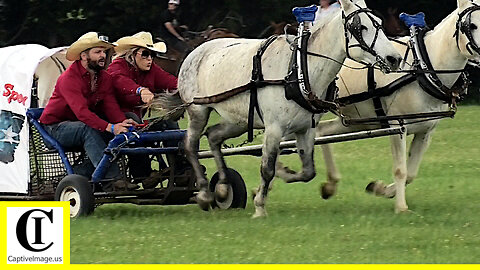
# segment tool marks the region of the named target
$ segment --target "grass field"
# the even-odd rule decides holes
[[[267,202],[268,219],[251,219],[253,204],[249,198],[246,210],[211,211],[207,212],[201,211],[196,205],[176,206],[141,206],[122,204],[102,206],[96,209],[93,216],[71,221],[71,263],[359,263],[480,263],[480,147],[479,106],[464,106],[459,108],[456,118],[441,121],[433,137],[431,146],[425,155],[418,178],[407,189],[407,202],[411,211],[403,214],[394,214],[392,200],[372,196],[365,193],[364,188],[371,180],[380,179],[391,182],[391,157],[388,137],[335,144],[336,158],[343,177],[336,196],[325,202],[319,195],[319,184],[324,181],[325,168],[319,146],[315,155],[317,170],[317,177],[309,183],[286,184],[277,180]],[[255,157],[236,156],[226,158],[228,164],[240,172],[245,180],[249,194],[253,188],[258,186],[260,179],[259,167],[260,159]],[[295,169],[301,168],[298,156],[281,156],[283,161]],[[209,177],[215,172],[214,160],[205,160]],[[244,139],[240,138],[232,142],[237,143]]]

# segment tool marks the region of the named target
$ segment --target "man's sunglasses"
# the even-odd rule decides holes
[[[155,57],[155,53],[151,51],[147,50],[145,50],[141,52],[141,57],[145,59],[148,59],[146,58],[151,57],[153,59]]]

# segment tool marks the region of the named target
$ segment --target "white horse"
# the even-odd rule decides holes
[[[54,90],[54,87],[59,76],[69,67],[72,62],[66,59],[66,50],[62,50],[47,58],[40,62],[36,70],[34,75],[37,80],[37,85],[38,107],[45,107]]]
[[[478,60],[480,58],[478,48],[473,50],[480,41],[480,14],[480,10],[476,9],[470,12],[465,9],[479,4],[480,1],[457,0],[458,8],[447,17],[425,36],[425,45],[434,70],[462,70],[466,65],[468,59]],[[380,182],[371,182],[366,189],[380,196],[391,198],[396,196],[395,207],[395,212],[403,212],[409,210],[405,198],[405,185],[411,183],[417,175],[422,157],[429,145],[431,135],[439,120],[410,124],[413,120],[405,120],[407,133],[414,135],[407,158],[406,136],[398,135],[391,136],[391,147],[393,158],[393,171],[394,183],[387,186]],[[380,99],[386,115],[399,115],[417,113],[445,111],[448,109],[448,104],[426,93],[420,86],[416,80],[396,91],[391,95]],[[337,83],[340,97],[365,92],[367,88],[367,72],[342,67]],[[327,198],[335,193],[337,184],[340,179],[340,175],[335,165],[330,145],[323,145],[322,149],[327,169],[327,183],[323,184],[321,189],[322,197]],[[322,136],[374,128],[379,126],[360,126],[356,125],[344,126],[341,119],[337,118],[329,121],[321,121],[317,127],[317,135]],[[343,114],[351,118],[361,118],[376,117],[372,100],[353,104],[340,108]],[[387,85],[404,74],[384,74],[376,72],[375,77],[378,87]],[[437,74],[444,85],[450,88],[459,77],[460,72],[447,74]],[[399,52],[404,53],[407,48],[403,44],[394,43]],[[457,24],[465,26],[464,31],[457,31]],[[411,63],[412,55],[410,51],[407,62]],[[459,18],[460,14],[465,10],[469,13]],[[347,61],[344,64],[355,65],[355,62]],[[407,42],[408,37],[403,37],[400,41]],[[466,34],[469,30],[471,34],[470,39]],[[456,31],[458,35],[458,45],[455,35]],[[469,16],[472,21],[467,21]]]
[[[247,122],[249,107],[250,92],[247,91],[220,102],[207,104],[195,104],[194,98],[210,97],[247,83],[251,80],[252,59],[264,40],[252,39],[218,39],[203,44],[194,50],[185,60],[179,73],[178,89],[183,102],[190,105],[187,109],[189,121],[185,145],[186,154],[194,169],[197,179],[197,185],[200,190],[196,198],[199,205],[205,209],[214,199],[199,163],[197,153],[200,138],[207,124],[210,112],[215,109],[222,118],[222,123],[208,128],[207,136],[219,173],[219,183],[216,187],[215,196],[224,198],[228,189],[225,171],[227,167],[220,150],[223,140],[241,135],[247,131]],[[295,134],[299,151],[303,166],[303,172],[291,176],[296,180],[309,182],[315,175],[313,156],[313,148],[314,131],[312,124],[313,115],[292,101],[285,99],[283,85],[268,85],[258,89],[258,102],[263,121],[256,112],[254,118],[254,128],[265,129],[261,168],[262,181],[254,200],[255,208],[254,217],[266,216],[265,201],[268,191],[268,186],[274,176],[280,141],[284,135]],[[312,28],[312,34],[308,44],[308,50],[327,56],[341,63],[345,60],[347,53],[354,59],[372,64],[378,63],[381,58],[383,66],[393,69],[397,68],[402,56],[396,51],[378,26],[379,19],[366,9],[364,0],[353,3],[349,0],[340,0],[343,9]],[[283,79],[287,74],[289,62],[292,52],[286,36],[280,36],[267,48],[262,58],[263,74],[266,80]],[[341,67],[338,63],[324,58],[308,56],[309,76],[313,93],[320,98],[324,98],[328,84],[333,80]],[[343,21],[342,14],[350,18],[346,23],[358,22],[356,36],[346,30]],[[360,42],[368,46],[369,52],[360,46]],[[315,115],[315,121],[319,120],[320,115]]]

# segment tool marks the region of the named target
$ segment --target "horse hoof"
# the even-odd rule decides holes
[[[196,196],[196,199],[197,203],[202,210],[207,211],[209,210],[210,206],[213,201],[213,196],[211,192],[204,191],[200,191]]]
[[[371,193],[378,196],[382,196],[385,194],[385,190],[386,186],[380,181],[372,181],[367,185],[366,190],[367,193]]]
[[[228,196],[228,189],[229,185],[227,184],[217,184],[215,187],[215,194],[216,198],[220,201],[224,201]]]
[[[256,212],[252,215],[252,219],[265,218],[267,217],[267,214],[265,210],[256,210]]]
[[[323,183],[321,186],[321,195],[322,199],[328,200],[326,199],[328,199],[335,194],[336,190],[336,185],[332,184],[327,182],[328,183]]]
[[[376,181],[373,181],[369,183],[366,187],[366,189],[365,189],[367,193],[372,193],[374,192],[374,188],[376,184]]]
[[[407,212],[409,212],[408,207],[396,207],[395,210],[395,214],[409,213]]]

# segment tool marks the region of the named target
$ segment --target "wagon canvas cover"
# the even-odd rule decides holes
[[[44,60],[65,48],[58,48],[50,49],[40,45],[32,44],[0,48],[0,162],[0,193],[27,193],[30,176],[29,155],[28,151],[29,147],[29,129],[28,122],[26,118],[26,110],[30,107],[31,97],[31,91],[34,74],[38,65]]]

